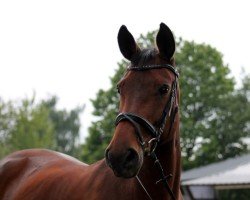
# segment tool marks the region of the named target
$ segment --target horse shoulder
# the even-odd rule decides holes
[[[48,150],[38,149],[34,149],[30,150],[25,150],[16,152],[8,156],[0,162],[0,200],[5,199],[41,199],[45,198],[49,195],[64,193],[71,189],[77,183],[80,176],[81,172],[85,171],[87,165],[74,158],[61,153],[56,152]],[[72,187],[66,187],[63,185],[69,185],[71,182]],[[54,192],[49,192],[53,188]]]

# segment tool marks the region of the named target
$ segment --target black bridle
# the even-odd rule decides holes
[[[169,193],[172,199],[176,199],[167,181],[172,175],[171,174],[166,176],[163,170],[162,166],[157,157],[155,151],[160,141],[161,136],[165,128],[166,124],[168,118],[170,118],[170,126],[168,132],[170,134],[174,123],[176,114],[178,111],[178,105],[174,106],[177,94],[178,78],[179,74],[175,68],[171,65],[167,64],[161,64],[159,65],[149,65],[143,66],[137,67],[139,66],[131,66],[126,70],[133,71],[142,71],[156,69],[160,69],[164,68],[169,70],[176,76],[172,84],[170,95],[165,106],[163,110],[162,115],[157,126],[152,125],[149,121],[142,117],[133,113],[126,113],[128,112],[119,113],[115,121],[116,126],[122,121],[127,121],[131,123],[134,127],[136,131],[135,132],[137,136],[139,142],[145,154],[153,158],[154,161],[159,170],[161,175],[161,179],[155,183],[162,182],[165,187]],[[141,131],[140,127],[142,127],[151,135],[152,139],[146,144]]]

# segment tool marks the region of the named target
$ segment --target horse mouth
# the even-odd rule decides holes
[[[139,168],[130,168],[132,169],[126,168],[120,169],[112,168],[112,170],[114,174],[116,177],[125,178],[132,178],[136,176],[139,172]]]

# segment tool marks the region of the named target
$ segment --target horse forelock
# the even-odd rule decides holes
[[[155,58],[158,52],[155,48],[146,48],[148,49],[144,49],[140,51],[134,55],[131,61],[132,64],[138,66],[142,66],[149,63],[150,62]]]

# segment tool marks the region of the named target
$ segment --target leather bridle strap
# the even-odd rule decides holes
[[[140,128],[139,124],[140,125],[146,129],[148,133],[150,133],[153,138],[157,137],[158,136],[158,132],[150,122],[149,122],[145,119],[139,116],[132,113],[120,113],[117,117],[115,123],[116,126],[122,121],[126,120],[133,124],[136,130],[136,133],[141,144],[145,145],[145,142],[142,135]]]
[[[176,77],[179,77],[179,73],[178,72],[172,65],[168,64],[152,64],[152,65],[136,66],[132,66],[132,65],[127,68],[127,70],[140,71],[150,70],[155,69],[159,69],[166,68],[171,71],[171,72],[175,74]]]
[[[177,78],[176,78],[172,85],[171,93],[168,101],[163,111],[161,119],[158,124],[159,128],[159,135],[161,135],[162,134],[166,124],[167,120],[169,117],[172,118],[173,114],[175,111],[172,110],[175,110],[177,108],[178,110],[178,106],[177,104],[175,108],[173,107],[175,102],[176,97],[177,83]],[[169,125],[172,126],[172,124]],[[175,117],[175,114],[174,115]]]
[[[155,152],[154,151],[151,155],[151,156],[154,160],[156,162],[154,162],[158,169],[161,175],[161,179],[156,182],[157,185],[160,182],[162,182],[164,186],[167,190],[169,194],[173,200],[177,200],[176,199],[173,192],[168,183],[168,179],[172,177],[172,174],[170,174],[166,176],[163,169],[161,164]]]
[[[145,142],[143,136],[141,132],[140,126],[138,121],[146,123],[144,124],[149,128],[150,132],[152,127],[153,130],[155,128],[150,126],[152,125],[146,121],[144,122],[144,119],[138,116],[128,113],[121,113],[117,116],[115,124],[117,126],[121,121],[126,120],[130,122],[134,127],[136,131],[136,134],[138,138],[139,142],[144,150],[145,146]]]

